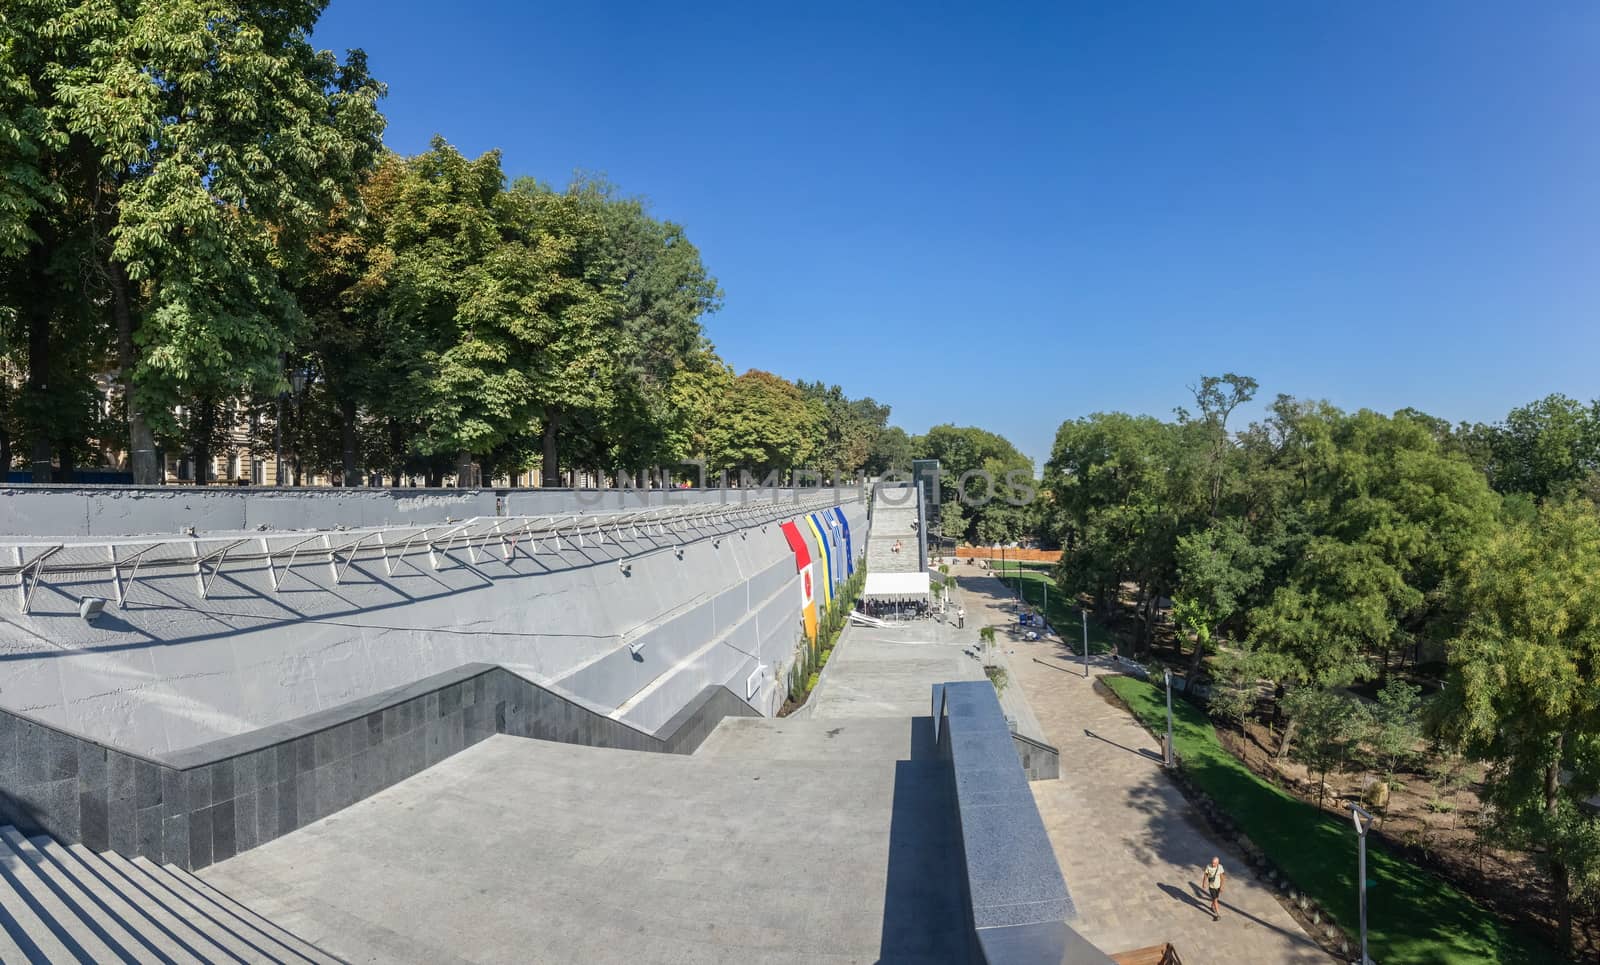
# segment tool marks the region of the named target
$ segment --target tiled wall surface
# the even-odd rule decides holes
[[[89,847],[198,870],[340,810],[497,733],[605,747],[665,752],[691,753],[722,717],[756,713],[724,687],[708,687],[655,735],[640,731],[492,665],[473,664],[318,714],[184,751],[159,760],[131,755],[0,711],[0,822]]]
[[[1053,780],[1059,778],[1059,750],[1049,745],[1013,732],[1012,741],[1028,781]]]

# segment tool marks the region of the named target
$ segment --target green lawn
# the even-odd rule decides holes
[[[1293,797],[1257,777],[1221,746],[1206,714],[1184,700],[1174,700],[1174,744],[1193,782],[1230,815],[1271,861],[1353,935],[1357,935],[1356,840],[1351,825]],[[1559,961],[1559,957],[1489,915],[1441,879],[1371,844],[1368,850],[1368,916],[1370,955],[1381,965],[1499,963],[1507,965]],[[1103,679],[1153,732],[1165,732],[1165,702],[1159,687],[1132,677],[1111,676]]]
[[[1068,645],[1077,651],[1082,641],[1082,612],[1067,595],[1058,592],[1048,570],[1053,564],[1022,564],[1022,569],[1011,563],[1002,573],[996,562],[990,572],[1015,591],[1019,588],[1024,600],[1045,614],[1047,621]],[[1115,649],[1115,639],[1107,629],[1096,620],[1089,619],[1090,651],[1094,654],[1109,653]]]

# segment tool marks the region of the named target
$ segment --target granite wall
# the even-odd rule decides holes
[[[14,824],[26,834],[46,833],[60,840],[195,870],[262,844],[366,798],[494,734],[654,752],[691,753],[724,716],[754,716],[753,708],[722,686],[707,687],[656,733],[645,732],[494,665],[471,664],[308,716],[167,755],[142,757],[0,710],[0,823]]]
[[[1079,936],[1068,924],[1077,914],[1023,769],[994,687],[987,680],[939,683],[932,690],[932,717],[938,754],[949,763],[961,843],[950,873],[961,875],[975,961],[997,965],[1046,962],[1079,965],[1108,965],[1113,961]]]

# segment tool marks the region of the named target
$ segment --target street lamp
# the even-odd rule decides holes
[[[1089,673],[1089,649],[1088,626],[1088,609],[1080,609],[1083,637],[1083,658],[1085,679],[1088,679]]]
[[[309,370],[303,366],[297,366],[289,372],[289,376],[297,424],[301,411],[301,395],[309,380]],[[278,473],[281,486],[282,473],[281,428],[279,434],[279,466]],[[295,454],[295,475],[298,476],[299,462],[299,451],[296,445]],[[282,413],[282,406],[280,397],[280,418]]]
[[[1352,820],[1358,839],[1358,875],[1360,940],[1361,952],[1360,965],[1372,965],[1368,956],[1367,917],[1366,845],[1365,841],[1367,830],[1374,817],[1354,802],[1349,802]]]
[[[1164,677],[1166,689],[1166,719],[1167,729],[1165,746],[1164,750],[1165,766],[1169,768],[1174,767],[1173,738],[1172,696],[1172,677],[1170,668],[1164,668]]]

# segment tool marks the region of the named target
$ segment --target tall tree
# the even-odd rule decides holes
[[[1538,850],[1549,870],[1563,945],[1571,950],[1573,904],[1600,891],[1600,818],[1587,802],[1600,792],[1600,581],[1600,517],[1591,503],[1576,500],[1545,504],[1535,520],[1511,522],[1484,547],[1469,554],[1460,592],[1471,613],[1449,652],[1450,674],[1441,708],[1443,729],[1476,758],[1487,763],[1483,797],[1492,809],[1496,839]]]
[[[1568,492],[1600,469],[1600,405],[1584,405],[1559,393],[1512,410],[1501,424],[1477,430],[1488,437],[1489,462],[1485,468],[1494,487],[1502,493],[1525,493],[1540,499]]]
[[[838,385],[802,381],[796,384],[814,406],[818,416],[819,437],[812,445],[812,462],[821,470],[848,477],[854,477],[866,467],[878,437],[886,428],[891,409],[870,398],[850,400]]]
[[[806,464],[817,435],[817,414],[799,388],[778,376],[758,370],[750,370],[733,381],[728,405],[721,411],[719,420],[709,433],[709,448],[713,455],[713,469],[748,470],[758,474],[781,473]]]
[[[307,40],[324,3],[263,0],[30,0],[7,29],[26,24],[29,142],[10,159],[22,158],[62,190],[54,197],[28,196],[41,207],[82,205],[92,264],[109,295],[136,482],[157,482],[153,430],[172,424],[174,407],[190,399],[222,397],[281,379],[278,360],[299,320],[298,308],[283,286],[280,271],[332,203],[348,194],[377,149],[383,121],[375,106],[383,88],[368,76],[364,55],[353,51],[343,64]],[[40,232],[0,227],[13,244],[50,244]],[[23,194],[40,178],[24,172]]]
[[[671,458],[667,438],[672,422],[672,379],[702,347],[701,317],[720,308],[722,293],[681,225],[653,217],[643,199],[626,196],[604,179],[580,177],[566,190],[562,209],[592,220],[593,230],[585,232],[574,254],[576,270],[592,287],[607,294],[609,310],[602,321],[612,369],[603,382],[613,390],[603,402],[595,393],[548,400],[543,413],[543,468],[546,486],[556,484],[559,471],[559,438],[565,420],[570,430],[584,424],[601,437],[587,440],[587,448],[612,466],[637,471],[649,464]],[[551,194],[531,180],[522,179],[514,190],[536,196]]]
[[[894,470],[909,472],[914,450],[911,437],[899,426],[887,426],[874,438],[864,470],[868,475],[880,476]]]

